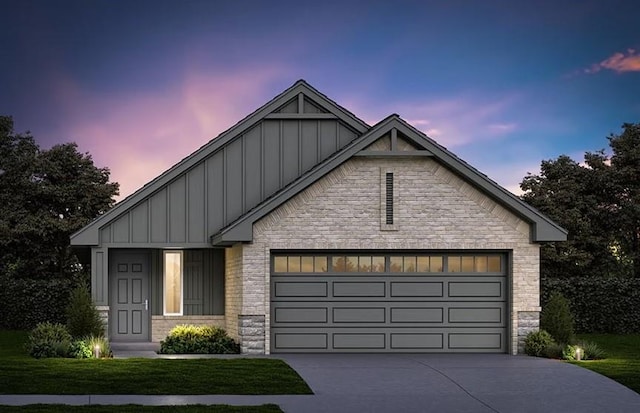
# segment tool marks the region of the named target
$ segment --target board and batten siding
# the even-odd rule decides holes
[[[218,249],[195,249],[193,250],[184,250],[183,263],[184,267],[183,272],[184,280],[183,293],[183,315],[224,315],[225,304],[224,285],[224,250]],[[151,304],[152,315],[163,315],[163,255],[161,250],[153,250],[151,258],[151,293],[152,297]]]
[[[245,213],[356,138],[357,133],[340,121],[331,119],[266,119],[261,122],[129,210],[100,230],[100,245],[123,246],[158,246],[162,244],[173,246],[206,246],[210,236]]]

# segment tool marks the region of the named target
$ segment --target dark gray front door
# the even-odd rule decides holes
[[[149,341],[149,257],[147,253],[134,252],[114,252],[111,260],[110,273],[110,296],[111,310],[110,325],[111,341]]]
[[[405,254],[380,252],[360,253],[334,251],[330,253],[274,253],[271,276],[271,351],[279,352],[507,352],[507,256],[499,252],[410,252]]]

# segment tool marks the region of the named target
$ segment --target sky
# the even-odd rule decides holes
[[[111,180],[119,182],[121,200],[302,78],[371,125],[394,112],[513,193],[520,194],[519,184],[527,173],[539,173],[540,161],[566,154],[580,162],[585,152],[607,148],[607,135],[620,133],[623,122],[640,123],[640,4],[637,0],[531,1],[504,0],[392,1],[325,1],[67,0],[0,0],[0,114],[13,116],[15,133],[30,131],[42,148],[74,141],[82,152],[90,152],[97,166],[111,169]]]

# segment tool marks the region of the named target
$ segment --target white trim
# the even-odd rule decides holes
[[[175,250],[169,249],[163,251],[162,271],[163,309],[163,316],[183,316],[184,300],[184,255],[182,250]],[[166,287],[166,255],[170,253],[178,253],[180,257],[180,311],[177,313],[167,313]]]

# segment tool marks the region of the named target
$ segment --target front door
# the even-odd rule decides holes
[[[149,297],[149,254],[142,252],[113,252],[110,268],[110,301],[111,305],[110,330],[112,341],[133,341],[140,342],[149,341],[149,312],[150,308]]]

